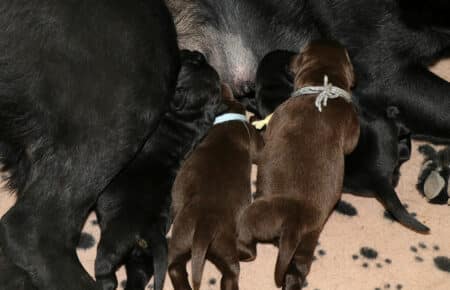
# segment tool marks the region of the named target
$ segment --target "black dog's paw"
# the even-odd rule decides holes
[[[204,55],[198,51],[193,51],[184,49],[180,51],[180,57],[182,62],[184,63],[188,62],[194,64],[202,64],[206,63],[206,60]]]

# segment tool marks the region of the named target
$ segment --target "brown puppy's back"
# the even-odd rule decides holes
[[[339,198],[342,189],[344,162],[344,156],[353,150],[357,143],[359,134],[354,133],[359,129],[357,116],[352,104],[342,99],[330,100],[328,105],[320,114],[314,104],[316,96],[297,97],[291,98],[280,106],[275,112],[265,134],[266,143],[260,157],[258,172],[258,188],[264,196],[275,195],[280,195],[292,197],[299,201],[303,202],[314,208],[326,208],[333,207]],[[328,217],[327,212],[322,220]]]
[[[173,189],[173,210],[176,217],[174,223],[172,238],[169,247],[170,273],[173,283],[179,273],[179,265],[187,261],[186,257],[191,253],[192,259],[192,272],[194,289],[199,289],[206,256],[212,260],[224,276],[232,272],[236,276],[232,286],[225,289],[237,289],[237,277],[239,270],[236,243],[236,226],[237,220],[243,210],[251,201],[250,177],[252,161],[255,157],[257,149],[262,146],[262,141],[255,129],[248,124],[240,121],[231,121],[214,126],[185,162],[176,179]],[[235,102],[228,102],[233,112],[244,114],[244,108]],[[188,283],[186,279],[182,279],[184,284]]]
[[[279,252],[275,272],[275,279],[277,286],[282,286],[286,281],[301,280],[301,284],[309,271],[315,246],[320,233],[329,215],[341,195],[344,172],[344,156],[352,151],[356,147],[359,136],[359,124],[357,114],[352,104],[341,98],[328,100],[328,105],[319,112],[315,105],[317,94],[312,94],[290,98],[277,108],[271,119],[265,134],[265,146],[260,155],[258,171],[258,190],[262,197],[251,205],[245,212],[240,222],[239,233],[239,246],[241,257],[252,259],[256,255],[255,241],[278,242]],[[292,67],[296,75],[295,84],[296,89],[308,86],[323,86],[325,74],[330,76],[330,81],[342,89],[349,91],[354,82],[353,69],[345,49],[333,42],[319,41],[307,46],[294,61]],[[295,269],[289,266],[292,262]]]

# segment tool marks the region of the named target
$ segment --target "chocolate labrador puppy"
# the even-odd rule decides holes
[[[411,157],[411,132],[400,120],[399,116],[401,112],[394,105],[381,112],[373,112],[357,102],[354,103],[358,108],[360,124],[360,137],[357,147],[350,155],[346,156],[345,165],[344,191],[363,196],[375,196],[398,221],[407,227],[421,233],[427,233],[429,229],[408,213],[396,194],[395,189],[400,176],[399,167]],[[256,84],[256,92],[255,101],[253,105],[259,113],[258,115],[262,118],[273,112],[275,108],[291,96],[293,84],[293,75],[291,69],[291,64],[295,59],[295,53],[287,51],[277,50],[266,55],[258,66]]]
[[[192,256],[192,264],[193,288],[199,290],[206,257],[216,265],[223,275],[221,285],[222,290],[238,289],[239,265],[236,236],[237,232],[236,223],[243,210],[251,201],[250,175],[252,162],[256,158],[258,150],[262,147],[262,139],[254,128],[246,122],[244,107],[234,100],[230,87],[225,86],[225,102],[230,108],[227,114],[222,115],[216,118],[215,125],[182,166],[176,179],[173,189],[173,212],[175,216],[171,240],[169,242],[169,274],[175,290],[191,289],[187,278],[186,265],[188,259]]]
[[[105,290],[116,289],[117,283],[115,272],[121,264],[125,263],[127,274],[126,289],[145,289],[150,278],[155,274],[154,290],[162,290],[167,269],[167,249],[166,234],[170,225],[169,217],[170,215],[171,189],[177,171],[184,157],[198,142],[212,125],[216,114],[225,109],[220,92],[220,80],[216,72],[206,61],[203,55],[197,52],[181,51],[182,66],[178,76],[176,92],[170,104],[169,109],[161,119],[156,130],[132,163],[115,178],[98,200],[96,210],[101,230],[101,239],[99,243],[95,266],[97,283]]]
[[[354,83],[354,77],[352,65],[345,49],[335,42],[329,41],[316,41],[305,47],[294,62],[296,97],[292,97],[277,108],[269,124],[265,134],[265,146],[260,155],[259,160],[257,188],[262,196],[246,209],[239,224],[239,247],[242,260],[253,260],[256,256],[256,242],[277,242],[279,249],[275,272],[276,285],[285,289],[300,289],[309,271],[317,241],[326,221],[341,196],[344,174],[344,157],[353,151],[357,144],[359,136],[359,124],[356,111],[351,101],[349,92]],[[324,76],[328,76],[334,86],[324,84]],[[333,95],[336,99],[326,101],[327,95]]]

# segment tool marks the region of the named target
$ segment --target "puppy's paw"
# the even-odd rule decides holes
[[[250,262],[255,260],[256,258],[256,244],[248,245],[243,244],[245,243],[239,242],[238,241],[238,246],[239,260],[245,262]]]
[[[117,289],[118,284],[115,275],[113,276],[109,276],[97,277],[97,281],[96,282],[99,289],[104,290],[113,290]]]

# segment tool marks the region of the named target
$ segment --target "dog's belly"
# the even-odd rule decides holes
[[[308,41],[318,35],[313,23],[303,17],[294,17],[295,20],[286,20],[276,14],[285,13],[286,8],[283,4],[275,7],[271,1],[261,0],[256,4],[251,1],[224,0],[219,2],[214,2],[210,0],[198,0],[192,1],[188,4],[179,0],[166,0],[175,16],[180,48],[200,51],[204,54],[223,80],[231,86],[235,95],[239,98],[253,92],[257,67],[262,58],[269,52],[279,49],[291,50],[296,52]],[[264,6],[270,6],[270,11]],[[288,14],[292,15],[292,10]]]
[[[256,71],[259,60],[259,56],[255,53],[253,48],[246,43],[242,35],[235,33],[224,33],[217,31],[209,31],[203,35],[202,43],[195,43],[191,41],[180,42],[180,49],[198,50],[208,57],[208,61],[218,72],[221,79],[232,87],[234,93],[240,96],[247,94],[253,90],[253,83],[256,75]],[[214,46],[207,45],[215,42]]]

